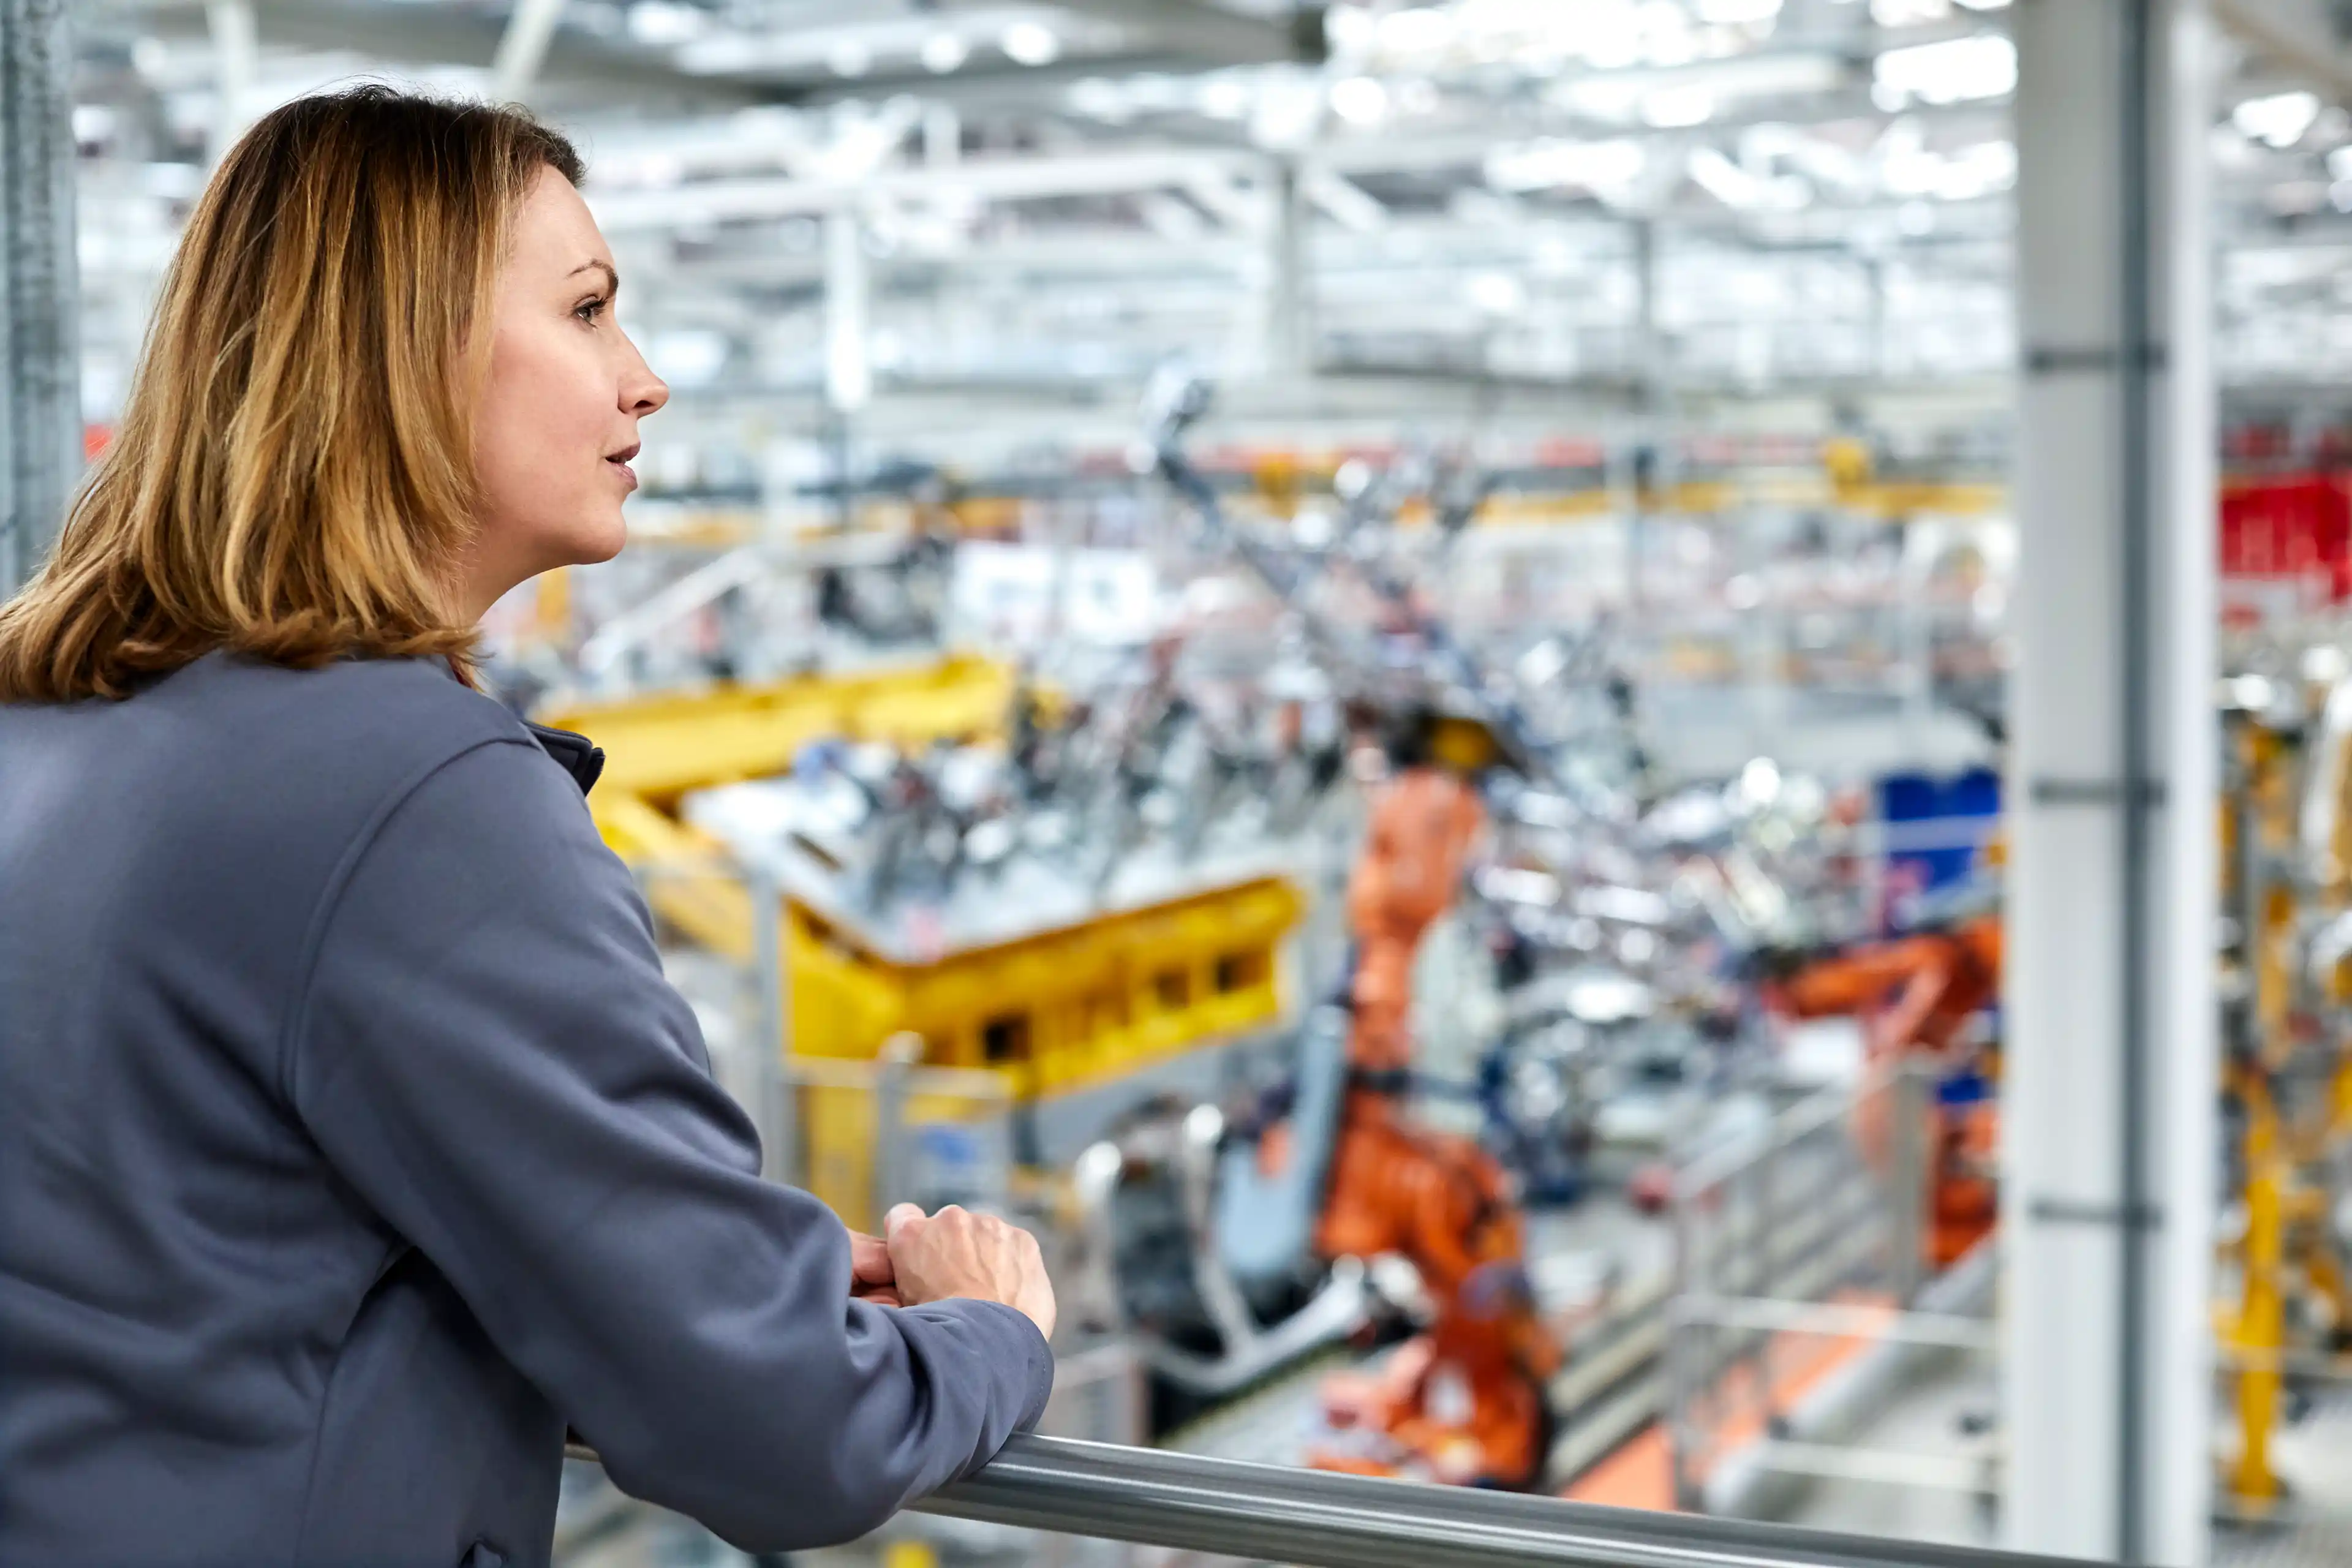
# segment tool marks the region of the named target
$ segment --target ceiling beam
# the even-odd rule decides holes
[[[411,65],[450,64],[491,68],[506,32],[499,16],[456,5],[373,5],[359,0],[251,0],[260,44],[319,50],[345,50]],[[537,80],[551,97],[570,93],[627,93],[635,102],[651,97],[711,107],[776,101],[782,95],[755,83],[677,70],[664,52],[593,39],[573,31],[559,32],[549,40]],[[143,23],[159,36],[197,38],[206,36],[205,10],[202,0],[152,0],[138,9]]]
[[[2336,100],[2352,101],[2352,54],[2317,0],[2213,0],[2212,12],[2223,26],[2275,67],[2306,79],[2314,87]]]
[[[1241,155],[1181,148],[1146,148],[1121,152],[1079,153],[1055,157],[969,161],[936,168],[882,170],[855,180],[751,178],[715,181],[654,190],[600,190],[591,185],[587,199],[600,224],[610,232],[661,229],[687,222],[752,221],[824,213],[887,199],[920,200],[944,194],[992,202],[1124,194],[1180,187],[1201,176],[1244,177],[1262,167],[1262,161]]]
[[[1323,5],[1303,5],[1288,17],[1272,20],[1229,11],[1206,0],[1054,0],[1061,10],[1118,25],[1200,65],[1244,65],[1285,62],[1319,63],[1325,57]]]

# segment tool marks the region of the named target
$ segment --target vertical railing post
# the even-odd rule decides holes
[[[1928,1141],[1928,1069],[1924,1064],[1907,1061],[1900,1064],[1881,1090],[1887,1095],[1890,1145],[1888,1245],[1890,1284],[1899,1306],[1909,1307],[1925,1281],[1925,1252],[1930,1195]]]
[[[874,1093],[874,1137],[872,1148],[872,1223],[878,1232],[891,1206],[910,1197],[912,1184],[907,1122],[909,1075],[924,1051],[921,1037],[904,1031],[888,1038],[877,1058]]]
[[[1678,1184],[1671,1198],[1672,1275],[1664,1318],[1664,1368],[1666,1389],[1665,1427],[1675,1507],[1687,1511],[1696,1507],[1695,1382],[1689,1332],[1693,1325],[1685,1310],[1699,1277],[1695,1215],[1696,1194]]]
[[[790,1184],[797,1181],[799,1173],[798,1095],[791,1066],[788,931],[782,888],[771,871],[756,866],[746,868],[745,887],[752,907],[753,973],[756,984],[761,1130],[763,1148],[762,1173],[768,1179]]]

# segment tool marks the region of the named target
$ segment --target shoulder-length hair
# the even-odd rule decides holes
[[[263,118],[228,153],[197,203],[167,277],[116,438],[72,507],[53,557],[25,592],[0,610],[0,701],[116,697],[217,648],[305,668],[348,657],[436,656],[467,668],[475,639],[455,605],[454,572],[474,529],[473,396],[486,362],[488,335],[468,331],[486,317],[513,215],[543,166],[579,184],[582,161],[567,140],[515,109],[435,100],[376,85],[295,100]]]

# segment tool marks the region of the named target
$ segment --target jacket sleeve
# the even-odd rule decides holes
[[[575,784],[528,741],[487,742],[443,764],[399,799],[354,853],[317,921],[307,995],[289,1017],[285,1087],[331,1163],[379,1215],[444,1272],[497,1345],[601,1454],[614,1481],[630,1493],[692,1516],[746,1550],[777,1551],[847,1540],[874,1527],[907,1502],[978,1467],[1040,1414],[1052,1383],[1053,1358],[1034,1323],[1012,1308],[966,1300],[895,1310],[852,1301],[845,1228],[807,1194],[761,1180],[755,1130],[709,1075],[691,1009],[662,976],[648,916],[625,868],[599,841]]]

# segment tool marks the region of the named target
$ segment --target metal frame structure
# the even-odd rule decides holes
[[[65,0],[0,0],[0,601],[9,596],[46,555],[79,472],[81,441],[71,118],[73,51]]]

